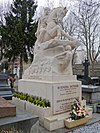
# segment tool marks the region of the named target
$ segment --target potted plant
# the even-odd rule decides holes
[[[84,107],[82,107],[80,102],[76,99],[72,105],[71,104],[70,118],[64,120],[65,125],[67,128],[71,128],[84,124],[89,120],[89,116],[88,113]]]

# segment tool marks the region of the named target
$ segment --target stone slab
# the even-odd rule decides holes
[[[17,106],[16,107],[16,116],[12,117],[10,117],[0,118],[0,133],[3,129],[3,131],[10,131],[11,129],[15,131],[19,131],[17,132],[21,133],[19,132],[24,133],[34,133],[30,131],[33,129],[34,129],[34,132],[37,133],[38,133],[38,125],[35,123],[37,123],[39,119],[38,116],[34,115],[31,113],[27,112],[24,110],[23,110]]]
[[[16,114],[16,106],[12,104],[6,100],[4,98],[0,97],[0,119],[2,117],[15,116]]]
[[[91,93],[100,92],[100,86],[88,85],[82,85],[82,91],[84,92]]]

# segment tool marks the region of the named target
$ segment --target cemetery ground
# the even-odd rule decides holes
[[[28,128],[26,124],[23,126],[24,125],[20,125],[25,129],[21,129],[24,130],[16,133],[100,133],[100,114],[98,113],[93,113],[93,118],[86,123],[86,124],[75,128],[69,129],[68,130],[65,126],[65,128],[61,128],[53,131],[49,131],[40,125],[38,120],[37,116],[30,114],[32,113],[27,112],[24,110],[23,110],[17,106],[16,105],[17,116],[10,118],[12,117],[7,117],[3,119],[2,117],[0,120],[0,126],[4,123],[8,124],[6,123],[11,122],[12,124],[15,120],[16,118],[18,122],[18,118],[28,119],[29,118],[36,118],[34,119],[34,123],[33,127],[31,124],[32,127],[31,132],[26,132],[27,127]],[[27,124],[29,123],[27,120]],[[3,133],[7,133],[9,132],[5,132]],[[5,127],[4,129],[6,129]],[[0,133],[2,133],[1,131]],[[11,133],[13,133],[12,131]]]

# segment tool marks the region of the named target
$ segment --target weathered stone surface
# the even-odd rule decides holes
[[[16,114],[16,106],[12,104],[6,100],[4,98],[0,97],[0,118],[3,117],[11,116],[15,116]]]

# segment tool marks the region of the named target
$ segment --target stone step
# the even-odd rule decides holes
[[[10,88],[9,84],[6,82],[2,82],[4,81],[0,82],[0,88],[4,88],[2,87],[8,88],[6,87]]]

